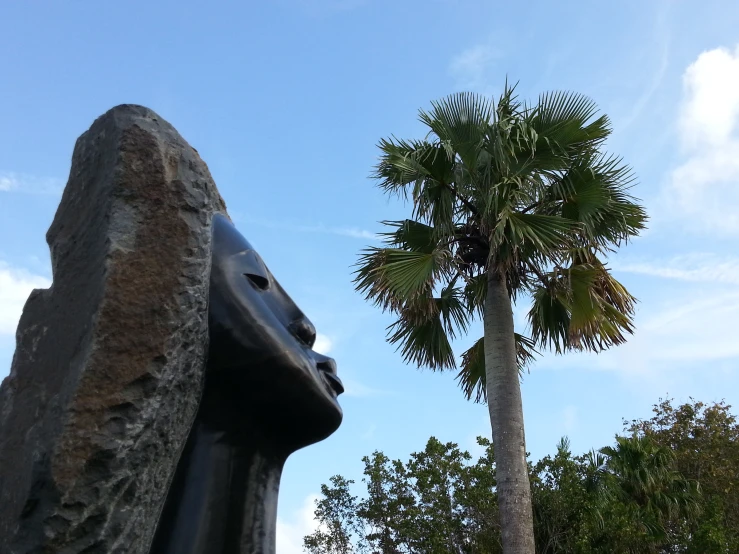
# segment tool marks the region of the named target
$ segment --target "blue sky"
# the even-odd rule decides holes
[[[611,260],[615,274],[639,299],[636,334],[627,345],[601,355],[542,356],[522,382],[528,447],[535,459],[549,453],[562,435],[569,434],[575,453],[607,444],[621,427],[621,419],[645,416],[661,395],[739,404],[739,99],[739,4],[731,0],[694,3],[655,0],[600,3],[587,1],[511,3],[470,0],[278,0],[259,2],[130,2],[48,1],[3,3],[0,7],[0,282],[0,378],[8,371],[14,347],[13,333],[23,304],[31,288],[48,286],[51,277],[45,236],[67,178],[74,141],[101,114],[118,103],[141,103],[160,113],[197,149],[208,164],[233,217],[284,286],[320,329],[320,347],[336,358],[348,390],[342,402],[346,421],[331,439],[293,455],[286,468],[280,500],[279,553],[299,553],[300,537],[310,529],[311,499],[333,473],[360,478],[362,456],[378,449],[404,459],[431,435],[472,448],[475,436],[490,434],[486,408],[464,401],[451,374],[437,374],[407,366],[384,340],[384,327],[392,321],[353,293],[350,272],[359,250],[372,242],[380,220],[405,217],[408,208],[384,197],[368,178],[377,155],[376,141],[391,134],[406,138],[423,136],[416,110],[459,89],[497,95],[506,79],[518,81],[521,97],[533,99],[544,90],[567,89],[590,95],[613,120],[615,130],[608,149],[625,157],[640,178],[634,193],[644,200],[651,217],[650,229]],[[516,325],[524,326],[525,304],[516,307]]]

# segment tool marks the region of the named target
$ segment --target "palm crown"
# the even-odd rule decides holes
[[[363,250],[355,275],[356,288],[376,304],[398,316],[388,330],[388,341],[398,344],[405,361],[439,370],[456,368],[451,341],[468,331],[473,320],[482,315],[486,292],[486,277],[492,272],[504,278],[512,302],[523,292],[533,301],[528,316],[530,335],[515,334],[519,370],[532,360],[539,347],[553,347],[558,354],[569,349],[598,351],[624,342],[626,333],[633,333],[634,297],[612,276],[603,261],[608,252],[644,228],[645,212],[627,192],[634,178],[629,167],[600,149],[611,132],[610,122],[587,97],[572,93],[545,93],[533,107],[517,101],[513,88],[507,85],[497,104],[472,93],[457,93],[433,104],[431,111],[420,111],[420,119],[430,130],[425,139],[408,141],[394,138],[380,141],[381,156],[375,174],[383,191],[413,201],[412,219],[385,222],[384,245]],[[459,381],[467,397],[485,398],[485,362],[482,338],[461,355]]]

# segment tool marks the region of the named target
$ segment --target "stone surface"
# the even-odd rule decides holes
[[[34,290],[28,299],[17,332],[17,345],[10,373],[0,387],[0,553],[118,553],[145,554],[148,549],[173,471],[195,414],[200,397],[207,345],[207,304],[210,264],[211,214],[226,210],[205,163],[172,126],[147,108],[123,104],[102,115],[76,142],[69,180],[47,238],[51,252],[54,284],[47,290]]]

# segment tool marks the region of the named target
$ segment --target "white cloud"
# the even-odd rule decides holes
[[[367,397],[385,395],[392,395],[394,392],[371,387],[355,380],[342,377],[342,381],[345,387],[345,396],[354,397]],[[339,374],[341,377],[341,372]]]
[[[318,522],[314,520],[315,502],[320,497],[314,494],[306,497],[301,507],[293,513],[292,518],[288,521],[278,517],[276,527],[276,551],[282,554],[301,554],[304,552],[302,546],[304,537],[314,532],[318,526]]]
[[[318,353],[325,355],[329,353],[333,345],[333,341],[327,336],[319,333],[315,336],[317,337],[313,346],[313,350]]]
[[[636,121],[650,103],[655,94],[662,84],[669,65],[670,53],[670,37],[667,26],[667,10],[670,4],[664,3],[658,15],[655,27],[655,46],[659,53],[659,64],[657,68],[653,73],[652,78],[649,85],[632,105],[629,115],[624,119],[618,122],[617,128],[621,134]]]
[[[297,224],[281,221],[270,220],[239,214],[236,215],[232,214],[235,220],[243,221],[265,227],[278,229],[298,233],[313,233],[328,234],[376,241],[380,238],[377,234],[363,229],[352,227],[339,227],[327,226],[322,224],[314,225],[307,225]]]
[[[449,67],[449,71],[455,80],[458,89],[473,90],[486,94],[491,93],[490,80],[493,67],[495,63],[501,56],[500,52],[490,43],[483,43],[467,49],[452,59]]]
[[[613,263],[613,269],[617,272],[624,272],[688,282],[718,283],[739,285],[739,257],[706,253],[694,253],[674,257],[664,260],[645,260],[617,261]]]
[[[580,366],[618,371],[640,377],[649,374],[655,376],[673,372],[681,368],[706,369],[724,361],[739,370],[739,342],[736,338],[736,322],[739,318],[739,257],[704,253],[691,253],[666,259],[634,260],[619,259],[613,264],[615,272],[628,272],[657,278],[663,302],[652,301],[639,304],[635,321],[636,331],[624,344],[597,355],[591,354],[570,354],[545,361],[545,365],[557,367]]]
[[[330,228],[325,231],[334,234],[355,238],[359,238],[371,240],[378,240],[378,235],[369,231],[364,230],[355,228]]]
[[[32,274],[25,270],[12,267],[5,263],[0,261],[0,335],[7,334],[14,335],[24,306],[31,291],[36,288],[47,288],[51,285],[51,281],[44,277]]]
[[[616,371],[642,378],[647,375],[658,375],[689,367],[697,371],[706,371],[721,361],[732,361],[735,365],[739,357],[739,343],[736,339],[736,322],[739,318],[739,294],[734,287],[694,287],[690,291],[675,292],[670,299],[657,306],[642,306],[635,320],[636,328],[635,334],[629,337],[626,343],[599,354],[570,354],[556,357],[550,356],[542,365],[564,369],[573,366]]]
[[[729,236],[739,236],[739,46],[733,51],[722,47],[704,52],[685,70],[683,77],[684,96],[678,124],[680,142],[687,159],[671,172],[665,192],[667,206],[680,220],[682,225],[697,230]]]
[[[59,195],[63,190],[63,184],[57,179],[39,177],[25,174],[21,174],[10,172],[0,172],[0,192],[13,192],[29,194],[44,194]]]
[[[680,117],[681,138],[685,146],[692,148],[708,145],[721,146],[734,135],[739,115],[739,46],[732,52],[723,47],[704,52],[686,70],[683,76],[685,98]]]
[[[14,190],[18,188],[18,181],[13,174],[0,174],[0,191],[6,192]]]

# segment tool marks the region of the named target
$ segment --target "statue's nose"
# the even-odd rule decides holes
[[[303,317],[295,320],[288,326],[293,335],[306,345],[312,348],[316,339],[316,330],[312,323],[307,318]]]

